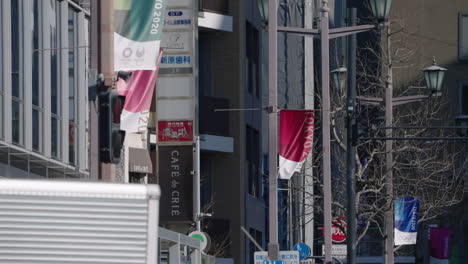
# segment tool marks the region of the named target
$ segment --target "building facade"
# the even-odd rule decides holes
[[[0,40],[0,136],[0,176],[8,177],[71,178],[89,178],[88,167],[87,121],[87,95],[88,26],[89,14],[73,1],[7,0],[0,3],[0,28],[2,33]]]

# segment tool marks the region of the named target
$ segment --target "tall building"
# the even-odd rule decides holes
[[[5,0],[0,3],[0,151],[0,176],[20,178],[89,178],[88,167],[87,104],[87,95],[88,34],[89,14],[73,1]]]

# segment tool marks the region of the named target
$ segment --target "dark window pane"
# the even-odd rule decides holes
[[[20,132],[21,126],[20,124],[21,120],[21,106],[19,102],[13,100],[12,103],[12,141],[18,144],[22,143],[20,142],[21,136],[20,137],[21,130]]]
[[[75,135],[76,127],[72,124],[70,124],[69,127],[69,163],[71,164],[75,164]]]
[[[12,74],[12,96],[18,98],[20,97],[19,76],[18,77],[19,72],[20,62],[19,57],[20,39],[19,16],[19,11],[18,0],[12,0],[11,3],[11,40]]]
[[[468,115],[468,86],[463,86],[462,91],[462,113],[460,114],[464,115]]]
[[[199,83],[200,97],[207,96],[211,96],[212,86],[211,87],[212,73],[212,50],[211,39],[205,38],[200,38],[199,47]]]
[[[41,132],[40,127],[40,122],[39,117],[40,119],[39,111],[35,109],[33,109],[32,116],[32,144],[33,150],[38,151],[40,151],[40,136]]]
[[[462,60],[468,60],[468,14],[463,14],[460,18],[459,25],[460,29],[459,30],[460,34],[459,45],[459,58]]]
[[[32,68],[32,99],[33,105],[40,106],[40,95],[39,88],[40,90],[39,69],[40,65],[39,64],[39,51],[37,51],[39,48],[39,35],[40,37],[39,26],[40,21],[39,18],[39,0],[34,0],[34,5],[33,9],[34,15],[33,22],[34,20],[33,35],[33,54],[32,61],[33,59]]]
[[[68,49],[69,75],[69,120],[75,121],[75,49]],[[73,9],[69,7],[68,14],[68,46],[75,46],[75,13]]]
[[[53,114],[58,114],[58,102],[57,104],[58,96],[58,91],[57,87],[58,79],[57,81],[58,76],[57,71],[57,50],[51,50],[51,106],[51,110]],[[50,28],[51,32],[51,48],[53,49],[57,47],[56,41],[57,41],[56,31],[56,27],[55,26],[51,26]]]
[[[54,116],[51,120],[51,154],[53,158],[58,158],[59,156],[59,122],[56,117],[55,119]]]

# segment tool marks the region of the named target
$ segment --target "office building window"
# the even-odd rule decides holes
[[[460,107],[460,114],[468,116],[468,81],[464,81],[460,83],[460,103],[459,101]]]
[[[262,232],[252,228],[249,228],[249,232],[250,234],[255,240],[259,245],[263,247],[263,236]],[[250,259],[248,263],[253,263],[255,262],[253,258],[256,251],[260,251],[252,241],[249,241],[249,257]]]
[[[41,138],[42,132],[42,114],[43,110],[42,108],[43,104],[42,99],[42,85],[41,81],[40,76],[42,69],[40,61],[40,54],[41,40],[40,42],[41,35],[40,28],[41,30],[40,4],[40,0],[33,0],[33,16],[32,39],[32,45],[33,49],[32,54],[32,121],[32,131],[35,131],[32,134],[32,147],[34,151],[41,152],[42,148],[42,142]]]
[[[257,130],[247,126],[246,129],[246,156],[248,172],[248,193],[254,197],[261,198],[262,184],[260,170],[260,139],[259,134]]]
[[[249,93],[259,98],[260,94],[260,84],[259,82],[260,78],[259,73],[260,75],[259,51],[260,53],[259,46],[260,48],[259,37],[259,31],[251,24],[247,21],[246,26],[246,72],[247,88]]]
[[[51,14],[50,19],[50,45],[51,49],[50,56],[50,60],[51,70],[50,75],[51,111],[51,157],[58,159],[61,157],[60,152],[61,132],[60,134],[61,120],[60,111],[61,101],[59,85],[60,81],[60,64],[59,55],[60,53],[57,49],[60,45],[58,33],[60,28],[60,9],[56,1],[50,1]]]
[[[68,51],[68,67],[69,89],[69,150],[69,162],[72,164],[76,164],[76,132],[77,128],[76,123],[77,118],[76,115],[76,100],[75,102],[76,94],[76,58],[76,48],[70,48]],[[76,45],[76,36],[77,32],[76,27],[76,13],[73,8],[69,7],[68,12],[68,43],[70,47],[74,47],[78,45]]]
[[[459,60],[468,60],[468,13],[463,13],[459,15]]]
[[[199,42],[199,97],[208,96],[212,96],[212,69],[213,71],[212,64],[212,41],[209,36],[205,36],[201,34]]]
[[[22,84],[20,76],[21,63],[20,59],[21,37],[21,32],[23,32],[20,25],[20,20],[22,17],[22,10],[19,5],[19,1],[15,0],[11,0],[11,64],[12,84],[11,88],[12,100],[12,142],[19,145],[23,144],[23,97]]]
[[[212,178],[212,160],[210,159],[202,158],[200,162],[201,168],[201,203],[202,209],[209,207],[212,200],[212,183],[213,185]]]

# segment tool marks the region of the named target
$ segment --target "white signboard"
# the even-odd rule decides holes
[[[191,31],[187,32],[165,32],[162,34],[161,45],[162,50],[163,48],[164,54],[165,54],[173,52],[185,52],[187,53],[192,51],[192,49],[193,35]]]
[[[166,12],[164,27],[164,30],[183,29],[192,29],[193,23],[193,10],[191,9],[167,9]]]
[[[182,99],[160,100],[157,101],[157,112],[159,121],[164,120],[194,120],[194,112],[195,107],[194,106],[194,102],[193,98],[188,98],[186,99]]]
[[[347,245],[345,244],[333,244],[332,247],[332,257],[334,257],[341,260],[347,258]],[[322,246],[322,254],[325,255],[324,248],[324,246]]]
[[[193,86],[193,77],[191,76],[167,77],[163,76],[158,78],[156,87],[158,88],[156,92],[158,97],[190,97],[196,95]]]
[[[280,251],[280,260],[281,260],[286,264],[298,264],[300,263],[299,252],[297,251]],[[268,260],[268,252],[264,251],[259,251],[254,253],[254,264],[264,264],[265,261]]]

